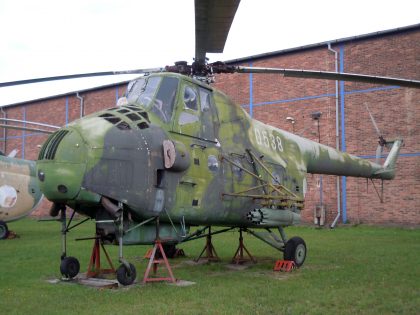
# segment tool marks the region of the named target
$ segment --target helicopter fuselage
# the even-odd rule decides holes
[[[236,105],[223,93],[203,83],[182,75],[164,73],[140,78],[129,85],[125,104],[84,117],[51,135],[42,148],[37,163],[37,173],[41,190],[51,202],[70,206],[78,212],[97,219],[110,218],[119,206],[129,214],[129,221],[140,222],[152,217],[160,217],[160,221],[178,225],[208,225],[250,227],[263,227],[288,226],[299,222],[306,189],[306,173],[317,173],[369,177],[387,176],[376,174],[383,169],[380,165],[343,153],[313,141],[296,136],[253,119],[240,107]]]

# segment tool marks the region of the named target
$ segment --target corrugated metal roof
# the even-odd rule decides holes
[[[93,91],[113,87],[120,85],[127,84],[131,81],[129,80],[123,80],[125,81],[121,81],[117,82],[93,87],[84,89],[75,90],[68,92],[57,94],[39,98],[28,100],[23,101],[10,104],[6,104],[2,106],[4,108],[21,105],[25,105],[26,104],[31,103],[48,100],[50,99],[68,96],[75,95],[73,94]]]
[[[231,60],[225,61],[228,64],[234,64],[241,63],[249,61],[254,60],[269,58],[276,56],[295,52],[305,50],[317,48],[331,44],[331,45],[341,43],[363,40],[376,37],[380,37],[384,36],[391,35],[398,33],[413,31],[420,29],[420,23],[416,24],[397,28],[375,32],[333,40],[318,43],[301,46],[277,51],[269,52]]]

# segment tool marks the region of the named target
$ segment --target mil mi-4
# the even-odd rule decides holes
[[[74,209],[69,222],[76,212],[96,221],[95,237],[104,243],[118,244],[120,266],[117,270],[117,280],[124,285],[132,284],[136,277],[136,268],[123,257],[124,244],[154,244],[158,240],[163,243],[164,252],[170,256],[176,244],[229,230],[247,231],[284,253],[284,258],[300,266],[305,262],[306,244],[301,237],[287,238],[283,228],[299,223],[307,186],[306,173],[341,175],[389,180],[395,176],[395,164],[403,141],[399,139],[381,142],[391,150],[385,162],[381,165],[343,152],[252,119],[241,107],[233,103],[224,93],[208,85],[215,73],[279,73],[283,75],[338,80],[348,80],[387,84],[397,84],[411,88],[420,88],[420,81],[353,74],[271,68],[260,68],[229,66],[221,62],[207,64],[205,58],[206,52],[218,52],[222,50],[239,1],[196,1],[196,57],[192,66],[182,62],[163,68],[139,70],[133,72],[143,74],[128,85],[126,96],[120,100],[118,106],[98,112],[75,121],[53,133],[41,148],[36,165],[36,177],[40,190],[53,204],[51,215],[61,215],[63,225],[62,274],[70,278],[75,277],[79,271],[79,260],[67,255],[65,239],[70,226],[66,214],[68,208]],[[57,79],[53,77],[15,82],[2,83],[3,86]],[[214,37],[208,36],[207,30],[219,30]],[[217,231],[211,231],[211,226],[224,227]],[[84,74],[80,76],[111,74],[106,72],[99,74]],[[197,230],[189,230],[194,226],[202,226]],[[57,78],[76,77],[72,75]]]

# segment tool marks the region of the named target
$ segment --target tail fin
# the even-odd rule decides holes
[[[388,180],[393,179],[395,176],[395,167],[399,152],[403,144],[403,140],[402,139],[398,139],[391,142],[387,142],[388,144],[392,144],[389,154],[381,169],[375,172],[375,178],[378,178]]]

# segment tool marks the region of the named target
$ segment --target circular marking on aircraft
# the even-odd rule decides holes
[[[17,192],[15,188],[11,186],[7,185],[2,185],[0,188],[0,207],[5,208],[10,208],[14,206],[16,204],[17,200]]]

